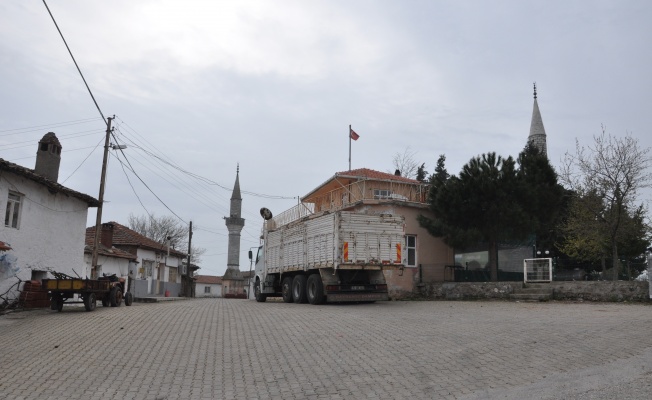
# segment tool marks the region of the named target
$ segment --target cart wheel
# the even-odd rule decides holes
[[[133,302],[133,294],[130,292],[126,292],[124,296],[124,301],[126,306],[131,306]]]
[[[63,307],[63,299],[61,295],[59,294],[54,294],[52,295],[51,304],[51,309],[56,311],[61,312]]]
[[[103,307],[109,307],[111,303],[110,304],[109,294],[105,295],[101,298],[101,302]]]
[[[86,311],[93,311],[96,307],[96,294],[94,293],[87,293],[84,297],[84,304]]]
[[[119,307],[121,304],[123,299],[123,295],[122,291],[119,286],[118,288],[117,286],[111,289],[110,296],[110,302],[112,307]]]

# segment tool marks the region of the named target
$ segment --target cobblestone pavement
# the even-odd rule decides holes
[[[607,398],[604,393],[625,393],[631,398],[652,398],[652,306],[645,304],[473,302],[391,302],[317,306],[229,299],[201,299],[98,309],[87,313],[81,307],[65,306],[62,313],[46,310],[13,313],[0,317],[0,399],[366,399]]]

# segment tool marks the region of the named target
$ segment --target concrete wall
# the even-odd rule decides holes
[[[85,230],[88,211],[88,206],[85,202],[62,193],[51,193],[43,186],[23,177],[4,171],[0,176],[0,208],[3,220],[0,224],[0,240],[10,244],[12,248],[7,254],[15,257],[11,271],[0,282],[0,293],[3,293],[16,282],[18,278],[24,281],[32,279],[32,271],[44,271],[49,268],[76,277],[73,269],[80,275],[85,271],[84,254]],[[6,209],[9,190],[22,194],[19,225],[18,229],[4,226],[4,213]]]
[[[570,281],[566,282],[550,282],[554,300],[595,301],[613,302],[618,301],[649,301],[650,291],[648,282],[632,281]],[[520,282],[466,282],[462,283],[452,282],[434,283],[422,285],[419,289],[412,294],[401,296],[400,299],[411,299],[471,300],[494,299],[509,299],[515,288],[520,288],[524,285]]]

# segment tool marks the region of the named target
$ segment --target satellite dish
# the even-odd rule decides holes
[[[260,213],[264,220],[269,220],[273,217],[272,212],[268,209],[264,207],[260,209]]]

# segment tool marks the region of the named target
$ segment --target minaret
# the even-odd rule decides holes
[[[538,105],[537,98],[536,83],[534,83],[534,103],[531,124],[530,131],[528,139],[528,143],[529,143],[538,148],[541,154],[547,155],[546,133],[544,127]]]
[[[238,164],[235,183],[230,201],[230,216],[224,218],[229,233],[228,244],[228,249],[227,270],[223,278],[237,280],[243,278],[239,270],[240,246],[240,235],[245,223],[245,219],[241,218],[242,200],[239,181],[239,166]]]

